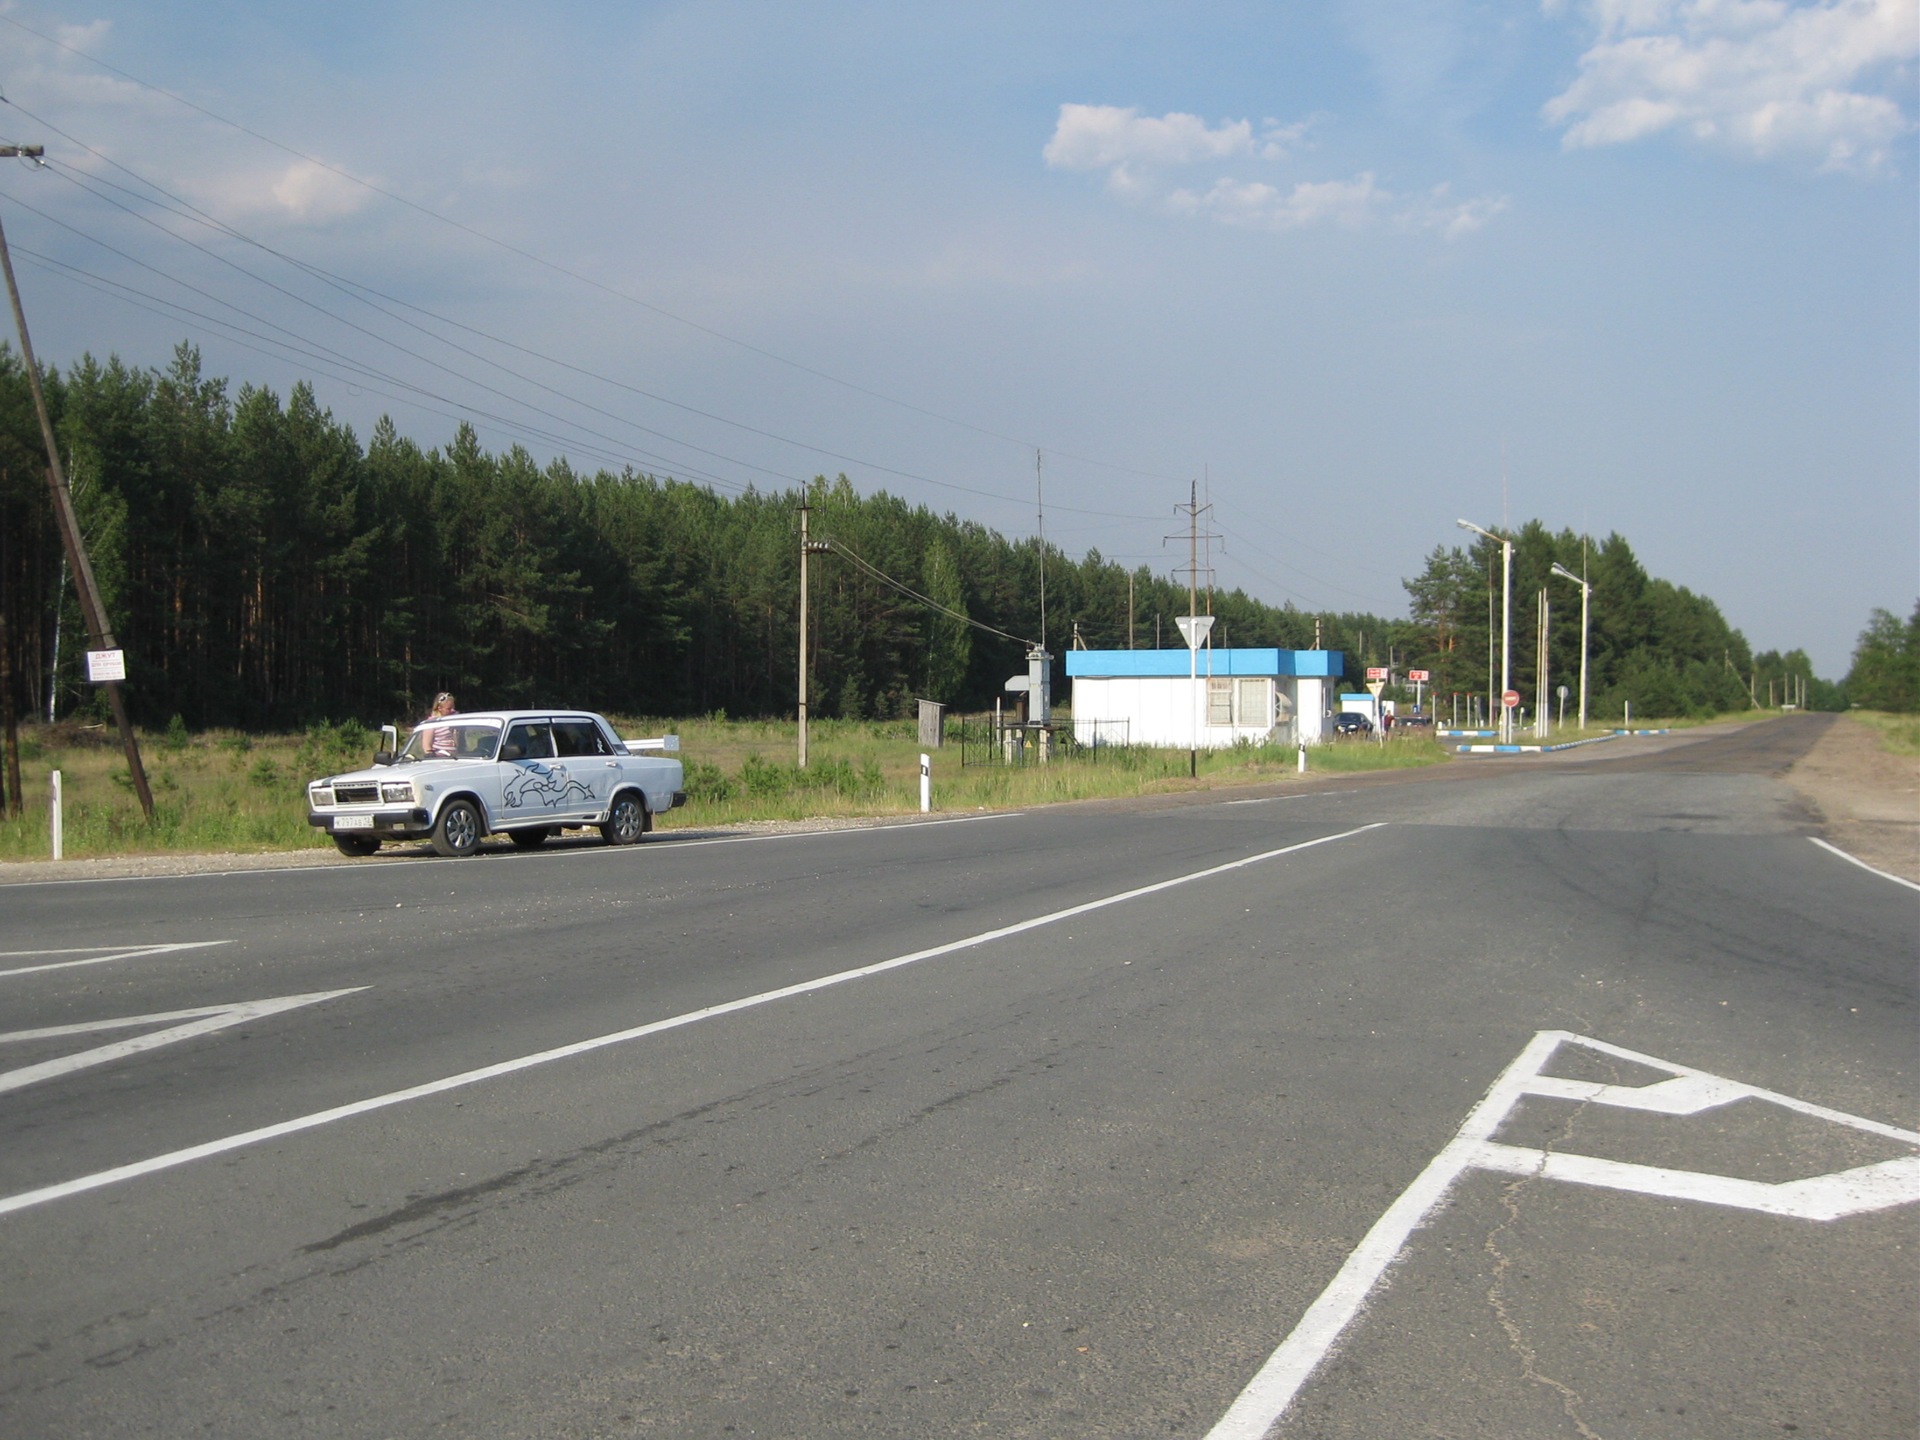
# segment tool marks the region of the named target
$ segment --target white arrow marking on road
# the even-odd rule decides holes
[[[54,955],[82,955],[86,958],[0,970],[0,978],[30,974],[53,970],[101,964],[126,959],[134,959],[192,949],[228,944],[226,940],[167,943],[133,947],[82,947],[12,952],[0,952],[0,959],[18,959]]]
[[[10,1071],[0,1072],[0,1093],[17,1089],[37,1082],[103,1064],[273,1014],[349,994],[368,987],[354,988],[266,999],[4,1033],[0,1033],[0,1044],[56,1039],[67,1036],[150,1025],[171,1025],[164,1029]]]
[[[1212,1430],[1206,1440],[1261,1440],[1358,1314],[1415,1229],[1439,1207],[1457,1178],[1475,1169],[1597,1186],[1819,1221],[1920,1202],[1920,1155],[1778,1184],[1501,1144],[1491,1138],[1528,1094],[1673,1115],[1691,1115],[1741,1099],[1752,1099],[1919,1147],[1920,1133],[1858,1117],[1569,1032],[1539,1032],[1468,1116],[1460,1131],[1375,1224],[1334,1279]],[[1561,1045],[1577,1046],[1667,1072],[1672,1078],[1640,1087],[1568,1080],[1540,1073]]]

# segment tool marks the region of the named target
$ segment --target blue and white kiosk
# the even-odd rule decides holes
[[[1328,699],[1344,668],[1343,652],[1318,650],[1300,651],[1265,648],[1214,649],[1202,646],[1192,660],[1198,676],[1191,675],[1188,650],[1069,650],[1065,656],[1076,739],[1083,743],[1111,743],[1173,748],[1225,748],[1238,742],[1283,744],[1316,743],[1326,736]]]

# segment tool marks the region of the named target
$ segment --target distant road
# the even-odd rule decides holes
[[[1920,1175],[1915,1035],[1920,895],[1810,844],[1806,813],[1777,778],[1827,722],[1811,715],[1737,730],[1319,785],[772,838],[656,837],[639,847],[0,889],[0,1435],[35,1436],[1238,1436],[1901,1437],[1915,1434]]]

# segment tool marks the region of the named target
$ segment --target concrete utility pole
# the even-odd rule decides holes
[[[57,442],[46,406],[21,299],[4,234],[0,226],[0,269],[4,274],[21,343],[22,358],[48,457],[48,479],[57,523],[94,649],[105,652],[119,649],[107,620],[73,508],[69,486],[60,462]],[[148,822],[155,819],[154,802],[118,682],[110,680],[104,684],[112,714],[123,745],[135,791]],[[43,146],[0,146],[0,157],[40,158]]]

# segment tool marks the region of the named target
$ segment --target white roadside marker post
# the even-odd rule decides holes
[[[920,756],[920,811],[927,814],[930,810],[930,756],[923,752]]]
[[[51,772],[50,795],[50,821],[52,860],[57,861],[63,860],[63,820],[62,775],[58,769]]]

